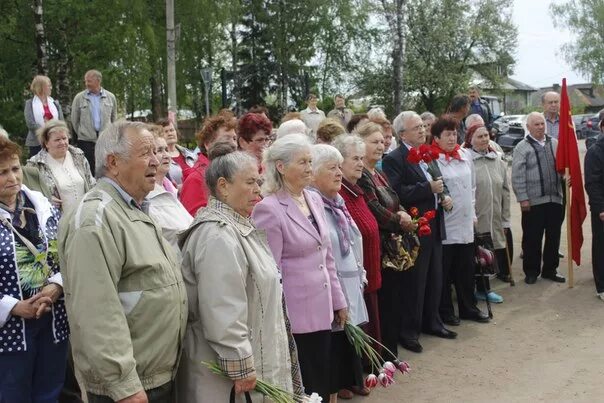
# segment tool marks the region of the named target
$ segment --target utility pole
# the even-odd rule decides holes
[[[166,24],[167,46],[167,76],[168,98],[168,109],[169,117],[175,126],[177,122],[177,108],[176,85],[176,74],[175,67],[176,49],[175,51],[176,40],[174,18],[174,0],[166,0]]]

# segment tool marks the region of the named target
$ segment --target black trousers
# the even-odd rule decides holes
[[[597,292],[599,293],[604,292],[604,222],[599,217],[599,213],[593,212],[591,214],[592,240],[592,261],[593,275]]]
[[[439,308],[443,284],[442,269],[442,244],[440,238],[439,225],[431,225],[432,235],[420,238],[420,250],[413,268],[401,273],[401,322],[399,338],[407,340],[417,340],[422,330],[435,331],[441,330],[444,326],[439,313]],[[386,285],[384,279],[381,286]]]
[[[378,291],[380,320],[382,343],[395,356],[393,356],[386,351],[382,351],[382,357],[386,360],[393,360],[397,358],[397,349],[402,316],[401,301],[403,278],[403,272],[385,269],[382,272],[382,288]]]
[[[94,176],[96,175],[95,166],[95,148],[96,142],[78,140],[77,145],[84,153],[85,157],[89,163],[92,175]]]
[[[528,212],[522,212],[522,224],[523,234],[522,239],[523,261],[523,270],[526,276],[532,276],[536,277],[543,273],[550,275],[555,273],[559,264],[559,252],[562,218],[563,205],[555,203],[546,203],[540,205],[532,206]],[[546,239],[542,248],[544,235]]]
[[[474,252],[474,243],[462,244],[443,245],[443,271],[444,287],[443,285],[440,307],[440,313],[441,317],[449,317],[455,314],[452,298],[452,292],[450,284],[454,285],[456,291],[459,314],[461,316],[473,316],[479,311],[474,293],[474,264],[473,260]]]
[[[330,384],[331,330],[325,330],[310,333],[298,334],[293,334],[298,351],[298,358],[303,382],[306,394],[316,393],[320,395],[324,402],[328,402],[330,394]]]

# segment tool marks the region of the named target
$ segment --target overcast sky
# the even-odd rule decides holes
[[[561,83],[563,77],[567,78],[567,84],[575,84],[589,81],[573,70],[564,60],[561,55],[560,47],[565,43],[572,40],[570,33],[554,27],[549,11],[549,5],[554,1],[550,0],[514,0],[514,21],[518,28],[518,49],[516,55],[516,63],[512,77],[524,83],[537,87],[550,86],[554,83]]]

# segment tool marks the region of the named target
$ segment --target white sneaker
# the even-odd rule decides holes
[[[600,292],[602,293],[598,293],[596,294],[597,296],[600,300],[604,301],[604,292]]]

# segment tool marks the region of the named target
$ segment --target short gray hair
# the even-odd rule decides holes
[[[477,123],[481,123],[483,125],[485,124],[484,120],[480,114],[472,114],[468,116],[467,116],[464,123],[465,123],[466,128],[470,128],[473,125]]]
[[[276,138],[278,139],[291,134],[299,134],[308,135],[309,130],[306,125],[302,120],[298,119],[293,119],[282,123],[277,130],[276,134]]]
[[[312,158],[312,168],[314,176],[322,166],[327,163],[332,162],[342,163],[344,159],[338,149],[331,145],[325,144],[317,144],[312,146],[311,150]]]
[[[342,134],[335,138],[332,144],[340,153],[344,158],[344,159],[348,157],[350,152],[350,149],[353,148],[358,152],[364,155],[366,147],[364,141],[360,137],[356,135]]]
[[[538,117],[544,120],[545,120],[543,113],[534,111],[535,112],[532,112],[527,115],[526,124],[528,125],[531,120],[536,117]]]
[[[133,130],[140,132],[143,130],[148,130],[148,125],[142,122],[135,122],[124,120],[119,120],[108,125],[100,134],[97,140],[95,148],[95,174],[96,178],[100,178],[106,175],[107,159],[108,155],[117,155],[128,160],[130,154],[131,144],[126,135],[128,131]]]
[[[412,118],[416,117],[421,119],[420,115],[419,115],[414,111],[403,111],[394,119],[393,123],[393,127],[395,136],[400,136],[400,133],[405,130],[405,126],[407,121]]]
[[[217,193],[216,190],[219,178],[223,178],[226,180],[231,183],[234,176],[241,171],[248,171],[251,164],[256,170],[257,166],[257,160],[251,155],[242,151],[235,151],[224,154],[213,159],[210,164],[205,173],[205,181],[209,191],[212,196],[217,197]]]
[[[367,112],[367,115],[370,121],[376,118],[381,118],[387,120],[387,118],[385,112],[379,107],[374,107]]]
[[[431,112],[428,111],[421,113],[420,118],[423,120],[421,121],[432,120],[436,120],[436,116]]]
[[[265,180],[262,187],[262,194],[267,195],[275,193],[283,188],[283,180],[276,167],[277,162],[280,161],[286,164],[290,163],[294,155],[303,149],[311,150],[311,144],[307,136],[300,134],[291,134],[278,139],[268,148],[263,152],[263,164],[265,171]]]
[[[92,70],[88,70],[85,74],[84,77],[88,76],[92,76],[98,79],[100,83],[101,81],[102,83],[102,73],[99,71],[94,69],[90,69]]]
[[[7,131],[0,125],[0,136],[1,136],[8,139],[9,137],[9,135]]]

